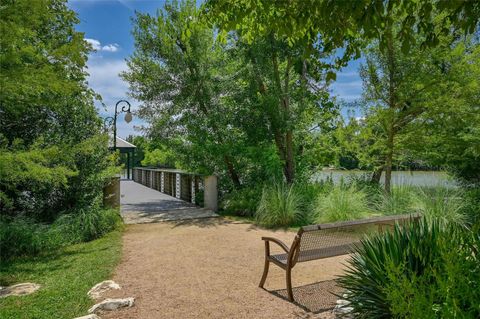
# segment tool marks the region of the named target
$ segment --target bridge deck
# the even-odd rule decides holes
[[[120,185],[121,193],[121,214],[126,224],[134,224],[191,219],[213,217],[219,217],[216,213],[211,210],[198,207],[192,204],[149,188],[130,180],[122,180]]]

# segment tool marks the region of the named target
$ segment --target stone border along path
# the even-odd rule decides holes
[[[135,224],[150,223],[168,221],[177,221],[202,218],[219,217],[216,213],[211,210],[198,207],[190,203],[157,191],[130,180],[122,180],[120,185],[121,199],[121,214],[125,224]]]

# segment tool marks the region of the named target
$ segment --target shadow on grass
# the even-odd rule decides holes
[[[23,277],[34,277],[43,276],[52,272],[69,268],[75,263],[77,258],[81,258],[81,256],[90,254],[94,252],[106,251],[108,247],[100,248],[78,248],[74,246],[72,247],[68,247],[51,252],[32,257],[20,257],[0,262],[0,286],[7,286],[18,283],[17,274],[21,273]]]
[[[323,281],[293,288],[293,292],[295,301],[293,303],[308,312],[316,314],[333,309],[338,298],[336,295],[340,294],[342,290],[341,288],[337,286],[335,280],[326,280],[328,281]],[[286,288],[279,290],[267,291],[274,295],[287,301],[288,301],[288,296]]]

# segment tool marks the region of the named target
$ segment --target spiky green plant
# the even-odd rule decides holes
[[[453,223],[464,225],[466,221],[466,217],[463,210],[464,206],[463,193],[459,190],[451,188],[441,187],[437,187],[429,190],[422,189],[418,189],[418,191],[414,197],[412,206],[413,210],[420,213],[427,218],[431,220],[439,220],[443,225]]]
[[[367,196],[364,191],[356,188],[354,184],[348,187],[337,186],[333,187],[329,193],[325,194],[320,194],[317,199],[315,211],[318,223],[360,219],[366,216],[368,212],[367,201]]]
[[[342,297],[351,303],[347,306],[353,307],[353,317],[359,318],[478,318],[480,311],[478,304],[480,296],[480,258],[478,251],[480,235],[456,225],[442,226],[438,220],[423,219],[402,226],[396,225],[393,231],[374,235],[363,239],[348,263],[346,272],[338,281],[339,285],[345,289],[347,293]]]
[[[260,201],[255,214],[256,220],[258,224],[269,227],[281,226],[285,227],[290,226],[295,223],[297,219],[301,217],[302,213],[301,212],[302,201],[300,196],[293,186],[288,185],[285,183],[281,182],[280,183],[276,183],[264,187]]]

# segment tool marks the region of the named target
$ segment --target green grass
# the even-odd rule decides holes
[[[87,314],[87,311],[94,303],[86,294],[91,287],[97,283],[110,277],[113,270],[120,260],[121,250],[121,231],[114,231],[99,239],[89,242],[71,246],[46,256],[40,256],[33,258],[18,259],[0,264],[0,286],[24,282],[34,282],[42,285],[41,289],[32,295],[17,297],[13,296],[0,299],[0,318],[7,319],[39,318],[43,319],[52,318],[72,318]]]

